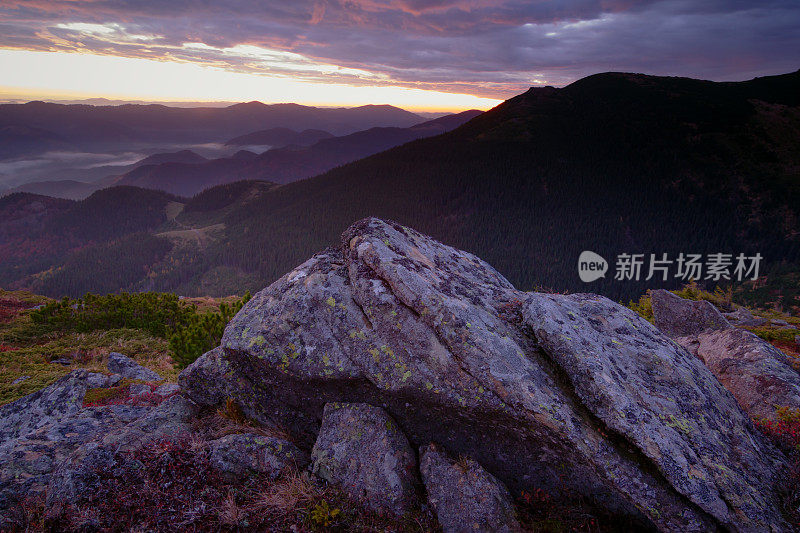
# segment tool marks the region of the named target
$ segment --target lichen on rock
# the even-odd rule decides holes
[[[451,248],[400,224],[372,218],[357,222],[343,234],[341,248],[324,250],[254,296],[227,326],[220,348],[203,356],[180,377],[185,393],[198,401],[231,396],[245,409],[287,429],[306,445],[315,442],[327,403],[360,403],[383,407],[415,447],[438,441],[451,454],[471,457],[514,491],[539,487],[559,498],[578,497],[639,524],[667,531],[704,531],[719,527],[737,531],[788,528],[780,515],[776,483],[786,465],[785,458],[761,436],[733,398],[706,367],[646,321],[613,302],[595,295],[559,296],[518,291],[493,268],[472,254]]]

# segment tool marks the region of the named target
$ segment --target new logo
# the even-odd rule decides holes
[[[608,269],[608,263],[603,257],[591,251],[583,251],[580,255],[578,261],[578,271],[580,279],[584,282],[592,282],[604,276]]]

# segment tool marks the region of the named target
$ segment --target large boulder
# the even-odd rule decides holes
[[[320,434],[312,450],[313,472],[327,481],[339,485],[354,499],[361,501],[374,510],[401,515],[410,510],[416,500],[416,458],[405,436],[382,408],[364,404],[344,404],[332,403],[325,406]]]
[[[432,444],[420,450],[420,470],[428,498],[445,533],[480,532],[512,532],[520,529],[515,516],[511,495],[503,484],[470,458],[463,457],[456,461],[436,446]]]
[[[655,324],[681,346],[702,360],[727,390],[731,392],[744,411],[754,420],[777,420],[777,408],[782,407],[800,408],[800,375],[792,366],[787,356],[767,342],[748,331],[737,328],[728,323],[710,303],[686,300],[666,291],[651,291]],[[746,323],[754,317],[746,308],[739,308],[737,324]],[[683,319],[679,316],[681,312],[685,313]]]
[[[416,447],[437,441],[452,454],[471,457],[513,490],[543,488],[558,498],[578,497],[643,525],[667,531],[707,531],[718,527],[736,531],[785,530],[776,487],[786,460],[754,427],[733,398],[702,363],[633,312],[597,295],[554,295],[519,292],[493,268],[473,255],[448,247],[399,224],[366,218],[344,232],[341,248],[322,251],[253,297],[226,328],[220,349],[200,358],[194,366],[215,380],[181,379],[181,384],[188,395],[200,402],[234,392],[244,408],[259,412],[309,443],[317,437],[325,403],[348,402],[383,406]]]
[[[698,335],[676,338],[675,340],[693,354],[701,358],[718,379],[734,396],[745,412],[754,420],[777,420],[777,408],[782,407],[800,409],[800,375],[790,364],[790,360],[779,350],[767,342],[748,331],[739,329],[727,329],[702,333]]]
[[[671,292],[661,289],[650,291],[655,326],[670,337],[681,337],[698,334],[705,331],[729,329],[733,327],[716,307],[708,301],[702,300],[697,301],[684,299]]]

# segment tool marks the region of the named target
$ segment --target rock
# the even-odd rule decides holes
[[[8,442],[75,413],[81,409],[83,401],[87,388],[87,372],[83,370],[75,370],[49,386],[11,403],[0,407],[0,446]]]
[[[11,384],[12,385],[16,385],[21,383],[31,378],[29,377],[31,376],[24,375],[26,376],[21,376],[13,381]]]
[[[166,439],[170,440],[188,437],[191,431],[190,420],[197,415],[198,407],[194,402],[180,396],[173,396],[154,408],[138,408],[145,410],[143,415],[123,426],[102,432],[97,438],[78,447],[68,458],[57,465],[50,478],[47,494],[47,505],[52,506],[62,502],[76,503],[89,493],[92,485],[97,478],[99,472],[116,469],[123,474],[137,467],[129,458],[130,454],[139,450],[157,440]]]
[[[18,500],[27,495],[40,494],[44,493],[49,483],[53,471],[81,446],[98,438],[111,431],[117,430],[149,412],[149,408],[116,405],[110,406],[86,408],[58,419],[51,417],[47,424],[21,437],[8,441],[0,447],[0,524],[0,530],[5,530],[2,515]]]
[[[179,380],[186,395],[203,401],[234,396],[243,408],[283,425],[303,442],[314,442],[326,402],[364,403],[383,407],[416,447],[436,441],[453,454],[471,457],[513,490],[542,488],[558,499],[578,498],[646,527],[677,531],[788,529],[780,514],[777,487],[787,461],[756,429],[734,400],[704,364],[633,312],[597,295],[552,295],[520,292],[477,256],[445,246],[406,227],[376,219],[364,219],[344,232],[341,248],[322,251],[253,297],[226,327],[221,348],[202,356]]]
[[[51,364],[58,364],[64,366],[69,366],[72,364],[72,360],[65,358],[58,358],[50,361]]]
[[[181,389],[179,385],[175,383],[166,383],[154,389],[153,393],[160,396],[164,397],[173,395],[179,393]]]
[[[520,527],[515,517],[511,496],[506,487],[477,463],[469,458],[462,458],[457,462],[433,445],[420,449],[420,470],[427,493],[429,502],[435,511],[444,533],[457,533],[471,531],[481,532],[485,531],[502,532],[520,531]]]
[[[109,387],[113,387],[119,384],[122,380],[123,379],[122,375],[117,373],[112,373],[108,378],[107,386]]]
[[[109,377],[104,374],[98,373],[88,373],[86,379],[87,388],[92,389],[101,388],[106,388],[109,384]]]
[[[778,319],[771,319],[770,322],[771,325],[781,327],[789,326],[789,324],[786,320]]]
[[[723,316],[733,325],[741,327],[757,327],[763,325],[767,322],[766,319],[753,316],[749,309],[740,306],[736,311],[728,313],[723,313]]]
[[[719,311],[710,302],[702,300],[695,301],[691,300],[686,300],[666,290],[660,289],[650,291],[655,326],[672,338],[697,334],[709,330],[727,329],[733,327]]]
[[[150,386],[146,384],[132,383],[134,384],[129,385],[129,394],[132,396],[138,396],[144,394],[148,394],[152,392],[152,390]]]
[[[329,482],[341,486],[349,496],[362,502],[374,510],[402,515],[410,509],[416,499],[416,459],[407,439],[395,422],[380,408],[365,404],[347,404],[329,403],[325,407],[319,436],[312,450],[313,473]]]
[[[265,474],[271,479],[276,479],[287,468],[303,469],[309,462],[308,455],[300,450],[292,443],[284,439],[249,433],[227,435],[209,443],[211,465],[225,474],[232,480],[238,479],[253,474]]]
[[[797,345],[800,345],[800,335],[795,335],[794,340]]]
[[[158,381],[162,378],[154,371],[141,366],[132,359],[122,354],[115,352],[110,352],[108,360],[108,367],[111,372],[120,374],[123,378],[136,379],[147,381]]]
[[[233,368],[228,361],[224,351],[220,348],[215,348],[206,353],[182,371],[178,378],[178,384],[183,392],[199,405],[208,406],[221,405],[229,399],[234,400],[248,418],[267,428],[277,428],[271,420],[278,420],[284,423],[291,421],[290,427],[318,427],[318,416],[310,416],[289,407],[281,401],[276,401],[274,394],[270,389],[254,385],[243,375],[234,373]],[[296,432],[304,448],[309,448],[313,445],[316,434],[310,435]]]
[[[146,443],[156,439],[184,437],[191,433],[191,419],[197,416],[199,408],[193,401],[181,396],[174,396],[165,400],[145,416],[126,426],[120,431],[110,433],[104,437],[103,444],[112,445],[123,451],[133,451],[138,449]]]
[[[777,420],[776,408],[784,406],[800,409],[800,374],[791,367],[786,356],[772,345],[748,331],[737,329],[713,331],[694,336],[675,338],[677,342],[702,359],[724,386],[730,391],[747,414],[755,421],[764,419]]]

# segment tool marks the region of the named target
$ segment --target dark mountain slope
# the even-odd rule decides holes
[[[236,137],[224,143],[229,146],[261,146],[266,145],[274,147],[281,147],[289,145],[310,145],[320,140],[333,137],[335,136],[328,132],[320,130],[310,129],[300,132],[287,128],[273,128],[259,131]]]
[[[163,192],[126,186],[118,186],[97,191],[83,201],[74,203],[69,209],[55,216],[45,224],[44,230],[50,233],[79,236],[85,241],[101,241],[132,233],[152,231],[167,220],[166,205],[178,199]]]
[[[146,275],[148,267],[162,258],[172,248],[169,242],[152,236],[153,231],[168,220],[168,206],[175,203],[175,198],[162,192],[128,187],[113,187],[95,193],[85,200],[77,202],[44,197],[27,193],[16,193],[0,199],[0,276],[0,285],[7,286],[23,283],[27,286],[53,294],[66,294],[77,295],[101,286],[103,290],[118,290]],[[140,265],[132,270],[130,264]],[[73,284],[73,280],[80,280],[80,284]],[[27,276],[40,273],[32,278]]]
[[[766,265],[799,258],[797,210],[800,206],[800,117],[796,95],[800,93],[800,73],[741,83],[714,83],[687,79],[611,73],[589,77],[562,89],[533,89],[474,119],[448,134],[415,142],[328,172],[324,175],[278,188],[246,208],[228,215],[228,240],[216,260],[272,280],[318,248],[336,241],[337,235],[352,221],[368,215],[393,218],[485,258],[520,287],[548,286],[559,289],[600,291],[615,297],[629,297],[658,282],[613,281],[615,257],[623,253],[669,253],[674,260],[678,253],[762,253]],[[612,267],[606,278],[589,285],[578,281],[576,259],[582,250],[594,250],[608,259]]]
[[[616,298],[630,298],[647,288],[680,285],[684,280],[647,280],[647,261],[637,281],[614,281],[615,259],[618,254],[668,254],[674,261],[679,253],[762,253],[765,268],[800,263],[800,72],[739,83],[716,83],[687,79],[611,73],[588,77],[562,89],[532,89],[475,118],[451,132],[410,142],[306,180],[279,186],[261,183],[240,183],[209,189],[194,199],[169,227],[174,239],[194,235],[197,244],[174,250],[138,281],[118,286],[176,290],[185,294],[220,286],[259,289],[319,250],[336,243],[341,232],[355,220],[369,215],[396,220],[486,259],[520,288],[548,287],[560,290],[600,292]],[[605,278],[590,284],[581,283],[576,272],[579,253],[588,249],[603,255],[611,265]],[[54,262],[66,280],[79,266]],[[49,294],[74,291],[74,285],[49,285]],[[155,243],[141,243],[138,248],[159,252]],[[208,283],[226,277],[227,283]]]
[[[125,175],[118,183],[161,190],[184,196],[190,196],[206,188],[216,185],[246,179],[268,180],[277,183],[286,183],[315,175],[335,167],[416,139],[437,135],[452,129],[479,115],[480,111],[471,110],[418,124],[410,128],[378,127],[340,137],[324,139],[308,147],[292,146],[270,150],[254,158],[233,157],[213,160],[199,164],[177,164],[169,163],[153,166],[141,167]]]

